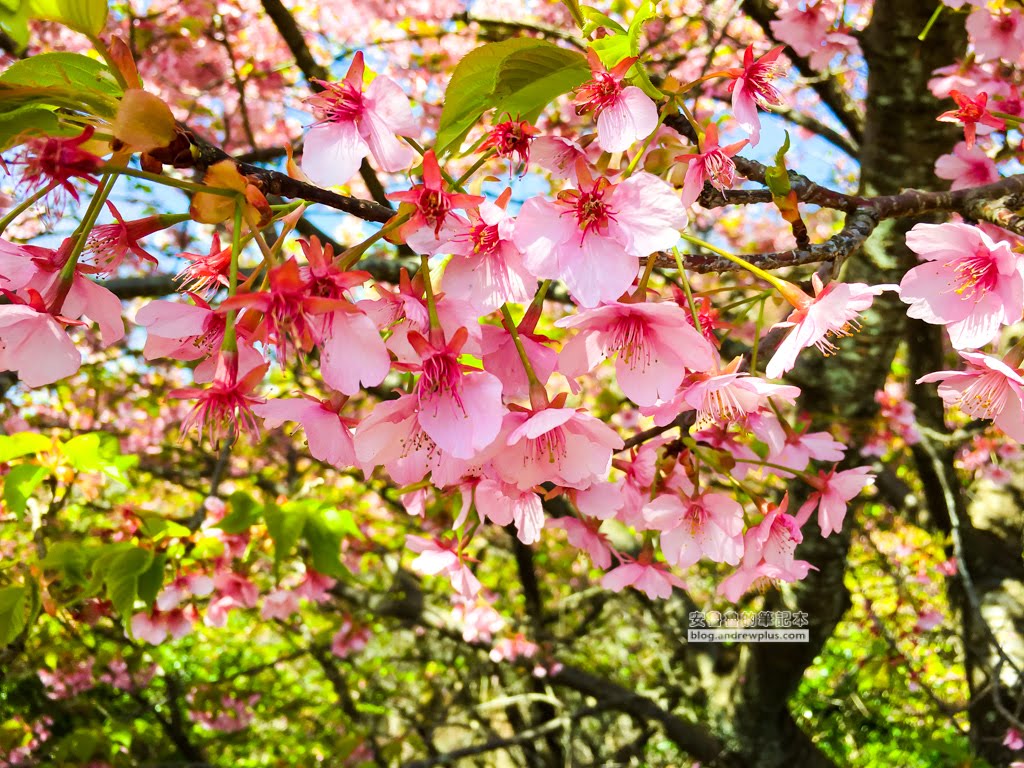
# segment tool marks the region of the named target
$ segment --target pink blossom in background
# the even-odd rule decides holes
[[[792,48],[799,56],[808,57],[815,51],[835,20],[838,10],[832,0],[820,0],[816,2],[809,0],[802,8],[796,3],[782,3],[776,14],[776,18],[769,23],[775,38]]]
[[[315,183],[324,186],[345,184],[356,173],[363,158],[370,153],[381,170],[391,172],[407,169],[415,157],[414,150],[396,137],[417,135],[419,129],[407,97],[398,85],[386,76],[378,75],[364,91],[363,83],[364,69],[363,55],[361,51],[356,54],[344,79],[341,83],[316,82],[324,89],[305,100],[312,108],[317,121],[310,129],[305,140],[301,169]]]
[[[1018,62],[1024,50],[1024,18],[1018,8],[1010,8],[995,12],[990,12],[984,8],[978,8],[970,13],[966,22],[966,28],[975,52],[980,60],[1001,59],[1010,63]]]
[[[559,356],[559,370],[571,380],[591,371],[606,358],[616,355],[616,375],[618,383],[624,394],[639,405],[647,406],[672,396],[688,371],[706,371],[714,364],[714,348],[686,321],[686,312],[674,302],[644,303],[615,302],[584,311],[556,322],[555,326],[576,329],[578,333],[565,344]]]
[[[299,610],[299,596],[293,590],[276,589],[266,595],[260,613],[261,618],[265,620],[275,619],[284,621]]]
[[[633,561],[620,554],[621,563],[617,567],[606,572],[601,582],[601,587],[618,593],[628,586],[643,592],[651,599],[666,599],[670,597],[674,588],[687,589],[684,581],[667,569],[666,565],[652,562],[648,553],[641,553],[639,560]]]
[[[624,76],[635,62],[635,58],[626,58],[619,62],[609,71],[605,68],[593,48],[587,48],[587,56],[593,78],[576,90],[575,102],[578,113],[594,113],[597,117],[597,132],[599,145],[605,152],[624,152],[636,142],[645,138],[656,129],[658,122],[658,111],[654,102],[639,87],[627,85]]]
[[[369,628],[359,625],[351,617],[346,616],[338,630],[332,637],[331,653],[339,658],[346,658],[361,651],[368,645],[371,635]]]
[[[468,600],[474,599],[481,589],[480,583],[470,569],[464,563],[461,555],[455,548],[457,542],[451,541],[443,542],[437,539],[427,539],[408,535],[405,542],[406,547],[419,555],[410,564],[411,571],[423,575],[446,575],[451,582],[453,589]]]
[[[796,519],[799,525],[803,525],[815,508],[818,508],[818,523],[822,536],[826,538],[841,531],[849,502],[861,493],[863,489],[874,482],[874,477],[869,467],[860,467],[838,472],[834,468],[828,472],[819,471],[818,476],[808,480],[815,490],[797,512]]]
[[[595,567],[606,571],[611,565],[612,550],[606,537],[599,532],[600,523],[596,521],[581,520],[571,517],[548,518],[546,528],[560,528],[566,531],[568,541],[573,546],[586,553]]]
[[[924,375],[917,382],[939,382],[938,393],[947,406],[955,406],[968,416],[989,420],[1014,440],[1024,443],[1024,376],[1021,371],[994,357],[980,353],[960,351],[960,355],[967,367],[962,371],[941,371]]]
[[[979,147],[968,148],[965,142],[959,142],[950,154],[940,156],[935,164],[935,173],[937,177],[953,181],[950,189],[955,190],[997,182],[1000,177],[994,161]]]
[[[953,347],[959,350],[980,347],[996,338],[1001,326],[1019,322],[1024,311],[1024,260],[1004,242],[996,242],[980,228],[960,223],[949,222],[941,224],[916,224],[906,236],[907,246],[927,262],[908,271],[901,281],[899,289],[901,300],[910,305],[907,316],[947,327]]]

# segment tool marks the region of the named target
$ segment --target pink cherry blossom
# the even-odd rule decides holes
[[[436,243],[444,224],[452,218],[458,218],[452,210],[475,208],[483,202],[483,197],[446,191],[439,165],[433,149],[424,153],[422,166],[423,181],[408,190],[387,194],[389,199],[414,205],[413,216],[399,228],[398,233],[418,252],[427,253]]]
[[[301,597],[315,603],[322,603],[329,599],[329,591],[337,584],[336,580],[330,577],[312,570],[307,570],[304,580],[294,589],[295,593]]]
[[[332,654],[340,658],[346,658],[361,651],[368,645],[371,635],[369,628],[357,624],[347,615],[338,630],[332,637],[331,650]]]
[[[544,527],[544,514],[540,498],[531,490],[524,491],[511,484],[485,477],[476,487],[474,497],[477,509],[481,517],[501,526],[514,524],[520,541],[528,545],[537,542]]]
[[[802,349],[815,345],[825,356],[836,354],[839,348],[829,339],[851,336],[859,327],[858,315],[870,307],[875,297],[884,291],[898,289],[895,285],[883,284],[871,286],[865,284],[833,282],[824,287],[816,272],[812,277],[815,295],[812,299],[794,286],[794,292],[786,297],[796,308],[785,321],[775,324],[773,328],[792,328],[777,348],[766,368],[766,375],[770,378],[778,378],[795,366],[797,356]]]
[[[157,259],[142,248],[138,241],[149,235],[162,230],[175,222],[176,217],[169,215],[155,215],[136,220],[125,222],[117,208],[108,200],[107,205],[115,219],[115,223],[96,226],[89,235],[86,248],[93,261],[109,273],[116,271],[130,253],[140,260],[156,263]]]
[[[568,179],[577,185],[576,168],[580,161],[587,162],[587,153],[580,145],[570,139],[555,135],[546,135],[535,138],[532,147],[532,157],[535,162],[550,173],[554,180]]]
[[[477,210],[469,211],[469,221],[456,220],[441,234],[439,250],[453,255],[445,270],[442,285],[443,289],[454,298],[465,300],[476,308],[481,315],[492,312],[506,302],[521,303],[530,301],[536,288],[536,280],[523,265],[523,257],[512,240],[514,221],[500,206],[485,200]]]
[[[1018,368],[996,358],[984,354],[959,351],[967,367],[965,371],[942,371],[928,374],[918,379],[918,383],[929,382],[940,382],[938,393],[946,405],[958,407],[962,412],[971,417],[990,420],[1007,435],[1019,442],[1024,442],[1024,376]]]
[[[229,271],[231,260],[231,247],[221,248],[219,236],[216,232],[212,236],[210,249],[207,255],[186,253],[178,255],[189,262],[176,276],[182,283],[182,287],[209,296],[221,286],[227,287],[229,283]]]
[[[780,422],[774,415],[768,412],[763,412],[751,417],[749,422],[754,434],[769,447],[768,459],[771,463],[788,467],[797,472],[803,471],[811,460],[837,462],[842,460],[846,449],[844,445],[835,440],[829,432],[797,432],[784,422]],[[783,477],[791,477],[789,473],[774,467],[772,472]]]
[[[46,312],[41,297],[32,291],[32,303],[23,303],[13,294],[3,291],[11,303],[0,306],[0,371],[14,371],[28,387],[38,387],[48,385],[72,375],[78,371],[81,365],[81,354],[68,336],[64,328],[72,320]]]
[[[146,361],[166,357],[184,361],[200,359],[214,353],[222,342],[226,325],[224,316],[215,312],[201,297],[191,294],[194,304],[161,300],[154,300],[139,309],[135,317],[135,323],[148,329],[143,354]]]
[[[503,430],[507,447],[492,457],[497,473],[506,481],[526,490],[547,481],[566,487],[583,489],[595,482],[606,478],[610,469],[612,451],[622,448],[624,442],[611,428],[588,413],[569,408],[551,406],[537,411],[515,411],[506,415]]]
[[[356,464],[355,450],[351,431],[345,418],[340,415],[337,407],[330,402],[308,397],[275,399],[253,406],[253,412],[264,419],[265,426],[269,429],[277,428],[286,421],[297,422],[305,431],[310,454],[316,458],[340,469],[346,469]]]
[[[652,412],[657,425],[669,424],[683,409],[694,408],[698,414],[692,431],[698,432],[719,424],[726,426],[730,423],[744,421],[748,414],[755,413],[767,406],[768,398],[775,398],[783,402],[793,402],[801,390],[796,386],[775,384],[738,370],[741,358],[736,358],[723,368],[716,367],[713,371],[695,373],[688,377],[678,395]]]
[[[539,648],[536,644],[530,641],[521,632],[510,638],[503,638],[496,643],[489,653],[490,658],[495,664],[504,661],[514,661],[520,658],[532,658],[538,652]]]
[[[631,286],[638,269],[638,258],[676,245],[679,232],[688,221],[680,200],[668,184],[648,173],[638,173],[615,186],[602,177],[594,182],[583,167],[579,165],[580,189],[562,191],[554,203],[538,197],[525,201],[517,219],[514,240],[525,256],[525,267],[537,277],[563,280],[573,296],[582,306],[593,307],[603,301],[615,301]]]
[[[982,92],[973,98],[953,88],[949,95],[956,102],[957,108],[943,113],[936,119],[943,122],[960,123],[964,126],[965,143],[968,149],[974,146],[976,135],[984,135],[990,133],[994,130],[1001,130],[1005,128],[1005,122],[1001,119],[994,116],[987,110],[988,93]]]
[[[1024,738],[1019,731],[1011,727],[1007,731],[1004,737],[1002,744],[1011,750],[1018,751],[1024,749]]]
[[[610,568],[612,551],[607,538],[599,531],[600,521],[582,520],[572,517],[561,517],[547,519],[546,528],[560,528],[565,530],[569,543],[573,546],[587,553],[594,567],[604,570]]]
[[[661,494],[643,508],[643,515],[652,528],[661,532],[660,539],[661,548],[667,562],[681,568],[689,567],[704,557],[714,561],[737,565],[743,553],[743,511],[741,505],[730,497],[719,493],[703,493],[684,499],[674,493]]]
[[[265,620],[270,619],[285,620],[299,610],[299,597],[293,590],[276,589],[266,595],[260,614],[261,618]]]
[[[624,556],[620,556],[623,560],[620,565],[605,574],[600,584],[603,588],[618,592],[628,586],[643,592],[651,599],[666,599],[670,597],[674,588],[686,589],[685,582],[670,572],[664,564],[652,562],[649,553],[644,552],[637,561],[631,561]]]
[[[470,569],[463,563],[461,554],[455,549],[455,542],[421,538],[408,535],[406,539],[406,547],[419,555],[410,564],[411,571],[423,575],[447,575],[457,593],[470,600],[474,598],[481,589],[480,583]]]
[[[221,352],[216,357],[216,371],[211,385],[206,389],[190,388],[174,390],[168,394],[173,398],[196,399],[196,404],[181,424],[181,433],[185,434],[195,426],[200,438],[208,428],[211,442],[217,443],[224,435],[237,435],[241,430],[255,436],[260,432],[251,407],[264,401],[252,394],[263,378],[269,365],[266,361],[244,369],[239,365],[240,357],[237,352]]]
[[[354,441],[357,458],[367,474],[377,465],[384,465],[395,483],[406,484],[418,482],[429,472],[439,470],[443,464],[454,461],[441,451],[423,429],[418,418],[419,411],[417,396],[409,394],[397,399],[378,403],[370,415],[364,418],[356,430]]]
[[[556,322],[556,326],[578,329],[577,335],[565,344],[559,358],[559,368],[570,380],[592,370],[605,359],[617,354],[616,373],[618,383],[624,394],[640,406],[652,405],[659,400],[671,398],[688,371],[707,371],[714,363],[715,355],[713,347],[687,321],[685,311],[674,302],[642,303],[615,302],[584,311]]]
[[[954,349],[977,348],[991,341],[999,334],[1000,325],[1018,323],[1024,310],[1024,260],[1004,242],[996,242],[980,229],[966,224],[948,222],[941,224],[917,224],[907,235],[907,246],[928,262],[907,272],[900,284],[900,299],[909,305],[908,316],[947,327]]]
[[[978,8],[969,15],[966,22],[966,28],[976,55],[981,60],[1001,59],[1012,64],[1018,62],[1024,49],[1024,19],[1019,9],[1013,8],[993,13],[984,8]]]
[[[777,18],[769,23],[775,39],[791,47],[799,56],[808,57],[816,50],[835,20],[838,10],[830,0],[820,0],[816,2],[810,1],[802,8],[795,4],[780,8],[776,14]]]
[[[951,190],[955,190],[997,182],[1000,177],[994,161],[979,147],[968,148],[965,142],[958,142],[952,153],[940,156],[935,164],[935,174],[940,178],[952,180]]]
[[[874,477],[869,467],[859,467],[854,469],[836,472],[835,467],[827,473],[823,471],[819,472],[818,477],[807,480],[816,489],[800,508],[796,516],[797,523],[802,525],[817,506],[818,511],[818,523],[823,537],[827,537],[842,530],[848,502],[860,494],[864,488],[873,483]]]
[[[306,136],[301,169],[315,183],[325,186],[346,184],[357,171],[363,158],[371,153],[380,169],[387,172],[396,172],[408,168],[415,156],[413,150],[395,137],[416,135],[418,128],[407,97],[394,81],[383,75],[376,76],[365,91],[363,87],[364,66],[363,55],[360,50],[355,56],[343,81],[339,83],[318,82],[325,90],[305,100],[312,108],[317,121]]]
[[[529,396],[529,384],[525,369],[520,357],[512,336],[502,327],[481,325],[482,336],[481,343],[483,368],[501,380],[502,388],[502,396],[505,401],[524,399]],[[557,367],[558,354],[549,346],[550,341],[548,337],[528,332],[521,323],[518,329],[520,339],[532,368],[538,379],[543,385]]]
[[[777,46],[755,61],[752,44],[744,52],[743,67],[730,70],[733,113],[743,128],[751,134],[750,145],[755,147],[760,141],[760,121],[757,113],[758,108],[767,109],[772,106],[782,106],[783,103],[779,92],[771,82],[784,73],[782,65],[777,61],[785,46]]]
[[[593,78],[577,89],[575,99],[577,114],[594,113],[597,117],[597,142],[605,152],[625,152],[636,142],[649,136],[658,126],[658,112],[655,103],[639,87],[627,85],[624,76],[637,60],[633,57],[624,58],[609,71],[604,67],[593,48],[588,48],[587,56]]]
[[[490,445],[500,431],[504,409],[501,402],[501,382],[491,374],[484,371],[466,368],[457,361],[468,334],[463,328],[448,343],[435,345],[418,334],[410,334],[409,339],[421,357],[421,363],[417,367],[421,374],[415,390],[419,408],[418,419],[421,427],[437,446],[455,458],[469,459]]]
[[[31,284],[42,269],[39,262],[49,262],[53,257],[52,249],[30,245],[16,244],[0,238],[0,289],[15,291],[19,290]]]
[[[750,142],[746,139],[721,148],[718,142],[718,126],[714,123],[709,123],[706,129],[700,153],[679,155],[676,160],[688,162],[681,198],[683,205],[688,207],[697,201],[705,182],[709,182],[712,186],[721,191],[731,188],[734,183],[736,170],[732,157]]]
[[[455,624],[460,625],[463,639],[470,643],[490,643],[494,634],[504,629],[506,623],[499,613],[489,604],[481,602],[469,602],[457,598],[452,608],[452,616]]]
[[[809,60],[810,66],[817,71],[825,71],[836,56],[844,56],[861,55],[861,49],[857,37],[842,31],[830,31],[822,37],[821,45],[815,48],[810,55]]]
[[[787,498],[780,505],[769,510],[759,525],[747,530],[744,536],[744,552],[740,567],[719,585],[718,592],[734,603],[757,582],[768,581],[799,581],[806,577],[809,570],[816,570],[809,562],[794,559],[795,548],[804,539],[794,518],[786,513]]]

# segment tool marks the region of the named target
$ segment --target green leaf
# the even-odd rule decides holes
[[[72,29],[87,35],[96,36],[103,30],[106,25],[108,9],[106,0],[30,0],[32,17],[37,18],[56,21],[65,25]]]
[[[85,582],[85,573],[88,562],[86,555],[79,543],[69,542],[56,542],[50,546],[45,557],[41,562],[41,566],[45,569],[62,571],[69,582],[80,584]]]
[[[774,165],[766,169],[765,176],[766,183],[774,197],[785,197],[790,193],[791,186],[785,158],[790,146],[790,138],[787,130],[784,142],[776,154]]]
[[[623,29],[619,24],[614,25],[620,32],[593,41],[589,44],[598,54],[603,64],[610,69],[627,57],[640,57],[640,42],[644,25],[656,15],[656,3],[645,0],[633,16],[628,29]],[[650,80],[644,68],[638,62],[633,64],[625,75],[627,79],[642,89],[649,96],[655,99],[660,99],[664,96]]]
[[[63,452],[73,467],[80,472],[91,473],[96,472],[101,473],[127,486],[130,482],[125,471],[137,462],[137,456],[121,456],[117,439],[113,435],[97,432],[77,436],[63,445]]]
[[[32,432],[23,432],[10,435],[0,435],[0,463],[7,463],[12,459],[27,455],[34,455],[51,448],[52,444],[51,439],[41,434]]]
[[[13,467],[4,478],[3,497],[6,506],[19,520],[24,513],[28,501],[44,478],[50,474],[50,469],[33,463],[25,463]]]
[[[310,514],[306,520],[303,535],[309,546],[315,570],[337,578],[344,578],[348,573],[347,569],[341,564],[340,557],[341,542],[348,536],[363,537],[355,523],[350,511],[328,508]]]
[[[151,551],[135,547],[119,553],[110,561],[105,574],[108,597],[120,616],[126,621],[130,618],[138,591],[139,576],[150,568],[154,558]]]
[[[10,111],[0,111],[0,152],[5,151],[33,138],[44,136],[66,137],[79,134],[82,129],[62,122],[50,108],[36,104],[26,104]]]
[[[192,531],[188,528],[174,521],[159,517],[152,516],[142,518],[141,530],[146,536],[154,541],[159,541],[166,538],[186,538],[191,536]]]
[[[447,151],[456,152],[465,136],[484,113],[493,107],[524,119],[535,116],[556,97],[585,81],[590,73],[585,57],[580,53],[561,48],[547,41],[529,38],[514,38],[509,40],[486,44],[468,53],[457,65],[446,90],[444,103],[434,150],[439,154]]]
[[[26,623],[25,611],[29,590],[23,586],[14,586],[0,589],[0,647],[8,645],[20,634]]]
[[[264,515],[268,531],[274,543],[275,549],[274,569],[276,575],[281,561],[293,552],[307,520],[307,512],[304,506],[297,504],[286,504],[282,507],[268,505]]]
[[[163,585],[165,568],[167,557],[166,553],[159,553],[153,560],[149,567],[138,576],[138,596],[151,609],[160,590]]]
[[[227,499],[227,505],[230,511],[216,526],[228,534],[237,534],[246,531],[259,520],[262,510],[255,500],[248,494],[242,491],[236,491]]]
[[[53,87],[62,87],[96,93],[116,101],[123,92],[115,77],[104,63],[80,54],[64,52],[50,52],[36,55],[17,61],[0,74],[0,82],[12,86]]]
[[[11,5],[8,0],[0,3],[0,27],[18,46],[19,52],[27,46],[29,39],[28,16],[28,4],[23,2],[15,2]]]

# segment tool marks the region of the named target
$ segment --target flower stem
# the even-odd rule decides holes
[[[761,331],[763,326],[764,314],[766,299],[760,301],[756,325],[754,342],[751,355],[750,370],[751,374],[755,374],[757,367],[759,347],[759,343],[761,338]]]
[[[228,297],[234,296],[237,292],[238,280],[238,265],[242,243],[243,205],[245,199],[239,196],[236,200],[233,225],[231,257],[229,269],[229,276]],[[235,321],[237,314],[237,310],[231,310],[227,313],[224,338],[221,348],[222,352],[237,352],[237,339],[235,325]]]
[[[942,2],[940,2],[926,24],[924,28],[917,38],[919,41],[923,42],[942,13],[944,6]]]
[[[73,241],[72,247],[67,259],[59,272],[57,293],[50,308],[51,313],[59,312],[70,289],[76,273],[77,262],[84,250],[88,235],[91,231],[113,186],[115,180],[109,172],[102,176],[96,193],[91,200],[85,215],[72,237]]]
[[[703,331],[698,312],[686,272],[682,262],[682,257],[677,247],[673,247],[673,254],[677,265],[679,278],[688,302],[695,329],[703,335]]]
[[[422,273],[425,295],[427,302],[429,321],[431,332],[440,332],[441,326],[437,311],[436,302],[431,282],[429,266],[429,257],[426,255],[422,255],[420,272]]]
[[[535,408],[538,407],[538,403],[534,402],[535,398],[544,400],[540,407],[547,404],[547,397],[545,388],[538,378],[527,355],[516,325],[512,317],[507,303],[501,305],[500,309],[503,325],[510,334],[524,368],[529,385],[531,401]]]
[[[0,221],[0,235],[2,235],[7,227],[23,213],[55,187],[55,182],[42,187],[25,200],[17,205],[5,216]]]
[[[336,262],[342,270],[349,270],[360,260],[368,248],[391,232],[397,229],[411,218],[412,211],[395,216],[379,230],[362,242],[344,251],[336,257]]]
[[[648,259],[643,273],[638,283],[638,286],[632,295],[639,300],[645,299],[646,291],[649,280],[657,261],[657,257],[653,255]]]
[[[495,155],[495,150],[491,148],[481,155],[481,157],[454,182],[454,187],[462,191],[462,185],[488,160]]]
[[[237,190],[233,190],[216,187],[212,187],[182,180],[171,177],[109,164],[106,164],[99,169],[105,172],[128,176],[176,188],[195,193],[203,192],[226,197],[233,197],[239,194]]]
[[[785,295],[787,294],[788,288],[784,281],[738,256],[723,250],[701,239],[685,233],[679,235],[686,241],[710,251],[738,265],[769,283]]]

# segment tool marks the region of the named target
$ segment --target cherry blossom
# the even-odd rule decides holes
[[[719,585],[718,592],[734,603],[756,583],[764,581],[799,581],[806,577],[809,570],[817,570],[809,562],[795,559],[795,547],[803,541],[799,526],[793,517],[786,513],[788,499],[784,498],[780,506],[770,506],[763,519],[756,527],[749,528],[744,535],[744,547],[743,558],[739,568]]]
[[[356,53],[345,77],[341,83],[317,82],[324,90],[306,99],[317,120],[306,136],[301,169],[315,183],[326,186],[345,184],[356,173],[363,158],[370,153],[382,171],[393,172],[408,168],[415,156],[414,151],[395,136],[412,136],[418,133],[418,127],[407,97],[393,80],[380,74],[363,91],[364,62],[362,51]]]
[[[216,358],[216,367],[212,384],[206,389],[190,388],[172,390],[170,397],[198,400],[182,423],[181,428],[182,435],[195,427],[201,439],[208,429],[211,442],[217,443],[224,435],[238,435],[242,430],[256,436],[260,432],[251,407],[264,401],[252,394],[263,378],[269,366],[268,362],[256,363],[249,367],[241,367],[239,353],[222,351]]]
[[[554,203],[535,196],[525,202],[518,216],[513,240],[525,256],[524,265],[539,279],[553,278],[563,280],[574,298],[584,307],[593,307],[604,301],[615,301],[626,291],[636,276],[639,258],[677,244],[679,230],[687,224],[686,213],[679,198],[666,183],[643,171],[614,186],[603,176],[595,181],[581,164],[577,169],[580,189],[562,191]]]
[[[965,142],[968,149],[974,147],[976,135],[984,135],[996,130],[1001,130],[1005,128],[1005,121],[990,114],[986,107],[989,95],[984,92],[979,93],[977,97],[973,99],[960,91],[953,89],[949,94],[957,104],[957,109],[942,113],[937,119],[942,122],[963,123]]]
[[[941,371],[928,374],[919,378],[918,383],[939,382],[938,394],[947,405],[957,407],[968,416],[989,420],[1014,440],[1024,443],[1024,376],[1019,369],[1019,362],[1013,364],[982,353],[959,351],[960,355],[967,367],[965,371]]]
[[[955,190],[997,182],[1000,177],[995,164],[979,146],[968,148],[966,142],[958,142],[951,154],[940,156],[935,165],[935,174],[940,178],[952,180],[951,190]]]
[[[633,57],[624,58],[609,71],[604,67],[594,49],[588,48],[587,53],[592,79],[578,88],[576,92],[575,103],[578,114],[594,113],[597,117],[597,132],[599,145],[605,152],[624,152],[635,143],[651,134],[658,125],[658,113],[656,105],[640,88],[626,84],[624,77],[636,61]]]
[[[871,307],[875,296],[887,290],[896,290],[898,286],[886,284],[871,286],[859,283],[845,283],[833,282],[823,288],[821,280],[816,273],[811,277],[815,294],[813,299],[794,286],[786,297],[796,309],[784,321],[777,323],[772,328],[791,328],[776,350],[765,369],[768,378],[778,378],[795,366],[797,356],[802,349],[815,345],[825,356],[836,354],[839,348],[829,339],[851,336],[860,326],[857,319],[860,313]]]
[[[998,335],[1001,325],[1018,322],[1024,310],[1024,260],[1004,242],[996,242],[980,229],[966,224],[948,222],[941,224],[917,224],[907,235],[907,246],[927,262],[906,272],[899,288],[901,300],[910,305],[907,314],[911,317],[946,326],[955,349],[977,348],[991,341]]]
[[[718,126],[714,123],[709,123],[706,129],[701,147],[701,153],[677,155],[676,160],[688,162],[681,198],[683,205],[688,207],[696,201],[702,190],[706,181],[720,191],[731,188],[735,180],[735,164],[732,158],[750,142],[746,139],[721,148],[718,141]]]
[[[1019,9],[1010,8],[993,13],[983,8],[978,8],[969,15],[966,22],[966,28],[975,52],[980,60],[1001,59],[1013,63],[1019,59],[1024,45],[1024,19]]]
[[[339,413],[339,405],[307,396],[298,398],[284,398],[271,400],[252,406],[253,413],[263,418],[265,426],[269,429],[277,428],[286,421],[298,422],[305,432],[311,455],[342,470],[356,464],[355,448],[349,424]]]
[[[658,496],[644,507],[643,515],[652,528],[661,532],[660,543],[666,561],[681,568],[689,567],[704,557],[714,561],[737,565],[743,553],[743,510],[739,503],[728,496],[718,493],[703,493],[684,499],[670,493]]]
[[[758,108],[767,109],[772,106],[782,106],[781,96],[771,82],[784,73],[782,65],[777,61],[785,46],[777,46],[756,60],[754,58],[753,46],[748,46],[744,53],[742,68],[728,70],[731,79],[732,106],[734,115],[742,127],[751,134],[750,142],[751,146],[757,146],[760,138],[760,121],[757,112]]]
[[[801,526],[816,507],[818,511],[818,522],[822,536],[827,538],[832,534],[841,531],[847,508],[847,503],[860,494],[864,488],[873,483],[874,477],[869,467],[860,467],[838,472],[834,468],[827,473],[823,471],[819,472],[817,477],[806,478],[815,490],[797,512],[796,519]]]
[[[671,397],[688,371],[705,371],[714,364],[714,349],[686,320],[686,312],[673,302],[647,303],[629,303],[615,302],[584,311],[556,322],[557,326],[577,329],[577,335],[566,343],[559,357],[559,368],[567,377],[574,378],[592,370],[605,359],[617,354],[616,367],[617,380],[624,393],[638,405],[652,405],[659,400]]]
[[[601,586],[617,593],[628,586],[643,592],[651,599],[666,599],[670,597],[674,588],[686,589],[685,582],[673,573],[663,564],[653,562],[649,553],[643,552],[636,561],[632,561],[621,555],[622,562],[615,568],[607,572],[602,579]]]
[[[47,313],[40,294],[33,292],[29,302],[25,302],[7,290],[3,291],[10,303],[0,306],[0,371],[15,371],[21,380],[29,387],[39,387],[54,383],[77,372],[81,365],[81,353],[68,336],[64,327],[73,323],[72,319]]]

